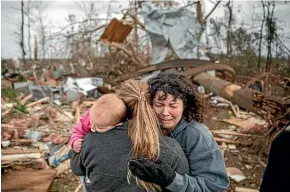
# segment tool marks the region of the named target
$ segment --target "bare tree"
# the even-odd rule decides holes
[[[266,17],[266,12],[265,8],[266,6],[264,0],[261,0],[261,2],[263,10],[263,14],[262,18],[260,31],[259,38],[259,45],[258,52],[259,50],[258,57],[258,70],[260,69],[261,61],[261,52],[262,46],[263,34],[263,30]]]
[[[232,26],[233,14],[232,12],[233,8],[233,4],[232,0],[229,0],[227,4],[226,5],[228,9],[229,17],[228,17],[227,34],[227,50],[226,54],[229,59],[232,55]]]
[[[137,22],[136,20],[132,20],[134,21],[134,48],[137,55],[139,51],[139,43],[138,28]],[[134,0],[135,1],[130,1],[130,11],[131,11],[134,13],[130,13],[135,16],[136,19],[138,16],[137,17],[138,13],[138,1]]]
[[[32,57],[31,42],[31,22],[30,7],[30,1],[27,1],[26,5],[26,7],[27,5],[25,14],[27,18],[27,26],[28,42],[27,40],[28,49],[29,59],[33,58]]]
[[[276,24],[274,20],[274,14],[275,4],[274,0],[273,2],[268,1],[267,6],[267,15],[266,19],[267,33],[267,57],[266,68],[266,72],[269,72],[271,67],[272,59],[272,45],[274,38],[274,36],[276,32]]]
[[[25,51],[24,38],[24,25],[25,25],[24,21],[25,23],[24,18],[24,1],[22,0],[21,3],[21,39],[20,44],[22,51],[22,57],[24,64],[24,66],[26,66],[25,55],[26,55]]]
[[[208,36],[212,36],[214,40],[214,43],[217,47],[219,51],[219,54],[223,55],[222,44],[221,42],[223,41],[222,30],[224,26],[221,21],[220,23],[218,20],[219,19],[215,19],[211,18],[210,20],[210,24],[212,33]]]
[[[31,27],[33,23],[31,12],[30,14],[30,1],[26,1],[26,6],[24,1],[21,1],[21,7],[19,8],[11,8],[13,9],[21,12],[21,22],[17,28],[17,32],[16,30],[15,33],[20,39],[20,41],[18,42],[20,46],[22,54],[22,60],[23,58],[23,53],[24,55],[24,61],[26,61],[25,59],[29,58],[30,59],[32,58],[31,43]],[[27,35],[26,37],[26,33],[27,31]],[[28,51],[26,48],[28,47]],[[27,58],[25,57],[26,55],[27,57]]]
[[[30,15],[30,19],[33,20],[33,28],[38,34],[38,42],[40,45],[40,49],[37,50],[40,51],[41,55],[41,56],[38,57],[46,58],[48,55],[48,46],[49,48],[48,41],[49,32],[48,30],[51,25],[51,20],[47,19],[48,18],[44,13],[46,8],[45,7],[45,3],[47,2],[37,1],[34,2],[30,2],[30,8],[28,9],[33,9],[35,10],[35,14],[28,14]]]

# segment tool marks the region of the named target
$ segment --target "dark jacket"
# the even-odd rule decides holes
[[[175,139],[181,146],[188,160],[190,168],[190,175],[182,175],[178,174],[173,182],[166,188],[175,192],[218,192],[227,191],[229,184],[229,180],[227,174],[223,157],[219,147],[211,133],[205,125],[194,121],[188,122],[182,119],[177,126],[171,133],[171,137]]]
[[[271,145],[270,152],[269,151],[268,163],[266,167],[260,189],[261,192],[289,192],[290,190],[289,186],[290,176],[290,123],[282,132],[277,135],[273,141]]]
[[[102,192],[111,192],[116,191],[121,192],[144,191],[134,183],[128,185],[127,176],[127,167],[132,145],[127,130],[127,123],[124,124],[104,133],[90,133],[85,136],[83,143],[82,151],[78,154],[70,150],[69,155],[71,162],[71,169],[74,174],[80,176],[86,175],[87,179],[85,186],[87,191]],[[180,174],[184,174],[189,173],[189,168],[187,160],[179,144],[173,139],[163,136],[164,143],[161,141],[160,151],[161,149],[160,159],[170,164],[173,169]]]

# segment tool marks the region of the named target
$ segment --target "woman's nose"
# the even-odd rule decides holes
[[[163,109],[162,113],[160,113],[164,116],[168,116],[169,115],[169,111],[168,107],[165,106]]]

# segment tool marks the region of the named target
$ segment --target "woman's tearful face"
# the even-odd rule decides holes
[[[175,97],[171,94],[167,94],[167,95],[162,91],[158,91],[155,96],[153,102],[153,108],[157,116],[162,127],[171,131],[175,129],[176,126],[179,122],[181,120],[184,109],[184,105],[183,101],[179,98],[173,98]]]

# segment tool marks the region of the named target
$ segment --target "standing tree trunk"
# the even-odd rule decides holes
[[[275,3],[273,0],[272,9],[270,12],[271,3],[269,0],[267,8],[267,50],[268,48],[267,57],[266,68],[266,72],[269,72],[271,67],[272,59],[272,44],[276,30],[276,26],[274,21],[273,20],[273,15],[275,7]]]
[[[263,9],[263,16],[260,30],[260,34],[259,45],[259,49],[258,64],[258,70],[260,70],[261,62],[261,52],[262,44],[263,34],[263,30],[265,19],[266,15],[265,17],[266,12],[265,8],[265,4],[263,0],[261,0],[262,5]]]
[[[20,44],[22,51],[22,59],[25,67],[26,69],[26,63],[25,58],[26,52],[25,54],[24,39],[24,1],[22,0],[21,3],[21,19],[22,17],[21,24],[21,39]]]
[[[198,0],[197,3],[196,14],[197,12],[197,21],[202,25],[205,23],[203,17],[202,7],[202,3],[201,0]]]
[[[37,37],[35,34],[34,45],[34,60],[37,60],[38,46]]]
[[[135,22],[134,28],[135,42],[135,49],[137,55],[139,51],[139,42],[138,33],[138,29],[137,25],[136,20],[134,20]],[[138,11],[138,1],[136,0],[134,2],[134,14],[137,19]]]
[[[32,55],[31,44],[31,37],[30,26],[31,28],[30,23],[31,23],[30,20],[30,1],[27,1],[27,17],[28,23],[27,21],[28,25],[27,31],[28,35],[28,47],[29,55],[29,59],[32,59]]]
[[[229,11],[228,25],[227,28],[227,58],[231,58],[232,54],[232,26],[231,28],[233,16],[232,11],[233,2],[230,0],[229,0],[227,4],[227,7]]]
[[[43,56],[42,54],[43,58],[44,60],[46,56],[45,44],[46,46],[46,38],[45,29],[42,17],[40,14],[40,18],[41,32],[41,45]]]

